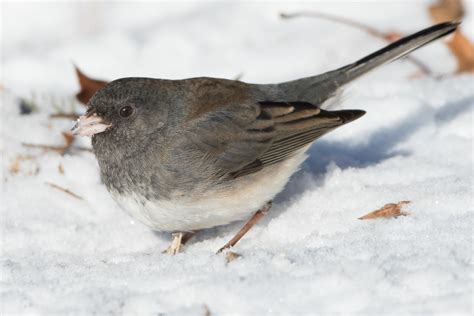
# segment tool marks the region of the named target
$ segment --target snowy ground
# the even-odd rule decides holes
[[[2,171],[1,222],[1,313],[70,314],[154,314],[159,313],[205,315],[206,306],[213,315],[238,314],[323,314],[328,313],[395,314],[472,314],[473,132],[474,76],[467,75],[409,79],[417,69],[407,61],[396,62],[364,78],[348,90],[343,108],[360,108],[369,112],[363,118],[321,139],[310,149],[310,158],[277,198],[271,213],[234,250],[243,256],[227,265],[223,257],[213,253],[238,230],[241,222],[201,233],[182,253],[172,258],[161,253],[171,240],[168,235],[154,232],[127,217],[112,201],[99,179],[97,162],[91,153],[83,152],[63,156],[21,146],[21,142],[58,145],[62,143],[61,132],[72,126],[69,121],[48,119],[58,109],[83,108],[72,100],[78,88],[71,64],[72,60],[91,76],[108,79],[130,76],[181,78],[205,75],[230,78],[242,73],[244,82],[276,82],[314,74],[346,64],[384,45],[380,41],[349,27],[315,19],[279,20],[278,12],[312,9],[351,17],[382,29],[410,33],[430,24],[425,2],[311,3],[302,4],[268,3],[226,4],[210,3],[76,3],[2,4],[2,64],[1,143]],[[445,46],[437,42],[414,54],[439,74],[451,73],[456,63]],[[356,218],[387,203],[410,199],[409,216],[386,220],[361,221]],[[18,97],[35,100],[39,111],[27,116],[18,114]],[[58,184],[85,198],[80,201],[44,183]],[[17,175],[10,170],[18,155],[34,157],[21,161]],[[472,20],[463,26],[468,33]],[[89,146],[87,139],[78,145]]]

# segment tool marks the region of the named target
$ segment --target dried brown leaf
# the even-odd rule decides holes
[[[465,12],[463,4],[461,0],[439,0],[438,2],[432,5],[428,9],[430,14],[434,21],[438,23],[455,20],[460,20],[464,16]]]
[[[21,161],[23,160],[23,156],[19,155],[17,156],[16,156],[14,160],[10,165],[10,166],[9,170],[10,174],[14,175],[18,174],[21,168]]]
[[[69,113],[59,112],[60,113],[55,113],[50,115],[50,118],[59,119],[66,119],[75,120],[81,115],[78,113],[73,112]]]
[[[227,263],[229,263],[241,257],[242,257],[242,255],[231,251],[230,251],[226,253],[225,258]]]
[[[21,167],[21,163],[18,155],[15,160],[11,163],[10,168],[9,167],[10,174],[15,175],[19,173]]]
[[[18,175],[22,169],[22,163],[26,161],[32,161],[31,165],[27,166],[27,171],[24,171],[25,174],[30,175],[34,175],[38,173],[39,171],[39,167],[34,160],[34,157],[30,155],[17,155],[11,164],[10,163],[9,171],[11,175]]]
[[[75,138],[73,134],[70,132],[62,132],[62,135],[65,141],[66,146],[67,148],[71,147],[73,143]]]
[[[89,102],[90,98],[94,95],[96,91],[104,87],[108,82],[101,80],[93,79],[87,76],[76,66],[75,67],[76,73],[78,78],[81,89],[76,95],[76,97],[81,103],[86,104]]]
[[[470,42],[468,38],[461,33],[460,31],[456,31],[451,38],[447,43],[448,46],[453,54],[456,58],[458,63],[457,70],[458,73],[467,72],[474,73],[474,44]]]
[[[385,205],[381,208],[371,212],[359,218],[361,220],[371,219],[382,218],[390,218],[409,215],[409,213],[407,212],[402,211],[401,208],[405,205],[410,203],[410,201],[401,201],[397,203],[390,203]]]
[[[447,45],[456,59],[457,61],[457,73],[467,72],[474,73],[474,45],[459,29],[454,32],[452,37],[447,41]],[[440,0],[428,8],[428,9],[432,19],[437,23],[449,21],[458,21],[462,19],[465,13],[463,2],[460,0]]]
[[[394,42],[402,38],[404,36],[401,33],[393,31],[389,32],[383,33],[383,37],[386,41],[390,42]]]

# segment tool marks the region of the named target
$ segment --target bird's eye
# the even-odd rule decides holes
[[[132,106],[125,106],[121,108],[120,108],[119,112],[120,116],[125,118],[131,116],[133,114],[134,110]]]

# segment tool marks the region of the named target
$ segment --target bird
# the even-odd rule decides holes
[[[329,104],[338,98],[347,84],[378,67],[400,58],[421,47],[455,31],[460,22],[445,22],[427,28],[399,40],[349,65],[318,75],[276,84],[254,84],[233,80],[205,77],[176,80],[131,77],[114,80],[96,92],[90,100],[85,114],[78,118],[72,130],[74,135],[91,137],[93,151],[98,161],[102,181],[117,204],[134,218],[156,231],[170,232],[174,238],[165,253],[176,254],[197,231],[248,219],[240,231],[217,252],[232,248],[270,209],[272,200],[283,188],[307,157],[306,151],[316,139],[337,128],[356,120],[366,113],[362,110],[329,110]]]

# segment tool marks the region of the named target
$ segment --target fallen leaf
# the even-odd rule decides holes
[[[231,251],[230,251],[226,253],[225,258],[227,263],[229,263],[239,258],[240,257],[242,257],[243,256],[239,254]]]
[[[402,38],[403,36],[402,34],[398,32],[393,31],[391,32],[387,32],[383,34],[384,39],[389,42],[394,42]]]
[[[76,97],[81,103],[86,104],[89,102],[90,98],[94,95],[96,91],[104,87],[108,82],[101,80],[93,79],[87,76],[75,65],[75,70],[78,78],[81,89],[76,95]]]
[[[401,201],[397,203],[390,203],[385,205],[381,208],[377,210],[371,212],[363,216],[358,218],[358,219],[363,220],[369,219],[384,218],[389,218],[409,215],[409,213],[407,212],[402,211],[401,208],[405,205],[410,203],[410,201]]]
[[[456,31],[448,42],[447,44],[453,54],[456,58],[458,63],[457,69],[457,73],[468,72],[474,73],[474,44],[470,42],[468,38],[461,33],[460,31]]]
[[[23,174],[30,175],[34,175],[38,173],[39,171],[39,167],[35,161],[34,162],[34,157],[30,155],[17,155],[11,164],[10,163],[9,171],[11,175],[18,175],[22,170],[22,166],[23,162],[25,162],[29,161],[29,162],[26,167],[27,171],[23,170]]]
[[[434,4],[429,7],[429,12],[434,21],[438,23],[455,20],[460,20],[464,16],[465,12],[463,4],[461,0],[440,0]]]
[[[458,27],[451,38],[447,41],[447,45],[458,62],[456,73],[469,72],[474,73],[474,45],[462,32]],[[460,21],[464,16],[465,12],[462,0],[440,0],[436,3],[429,7],[429,12],[433,20],[437,23],[449,21]]]
[[[62,135],[65,141],[67,147],[69,147],[73,144],[74,140],[74,135],[70,132],[62,132]]]
[[[21,168],[21,156],[17,156],[13,162],[11,164],[9,169],[10,173],[10,174],[14,175],[18,174]]]

